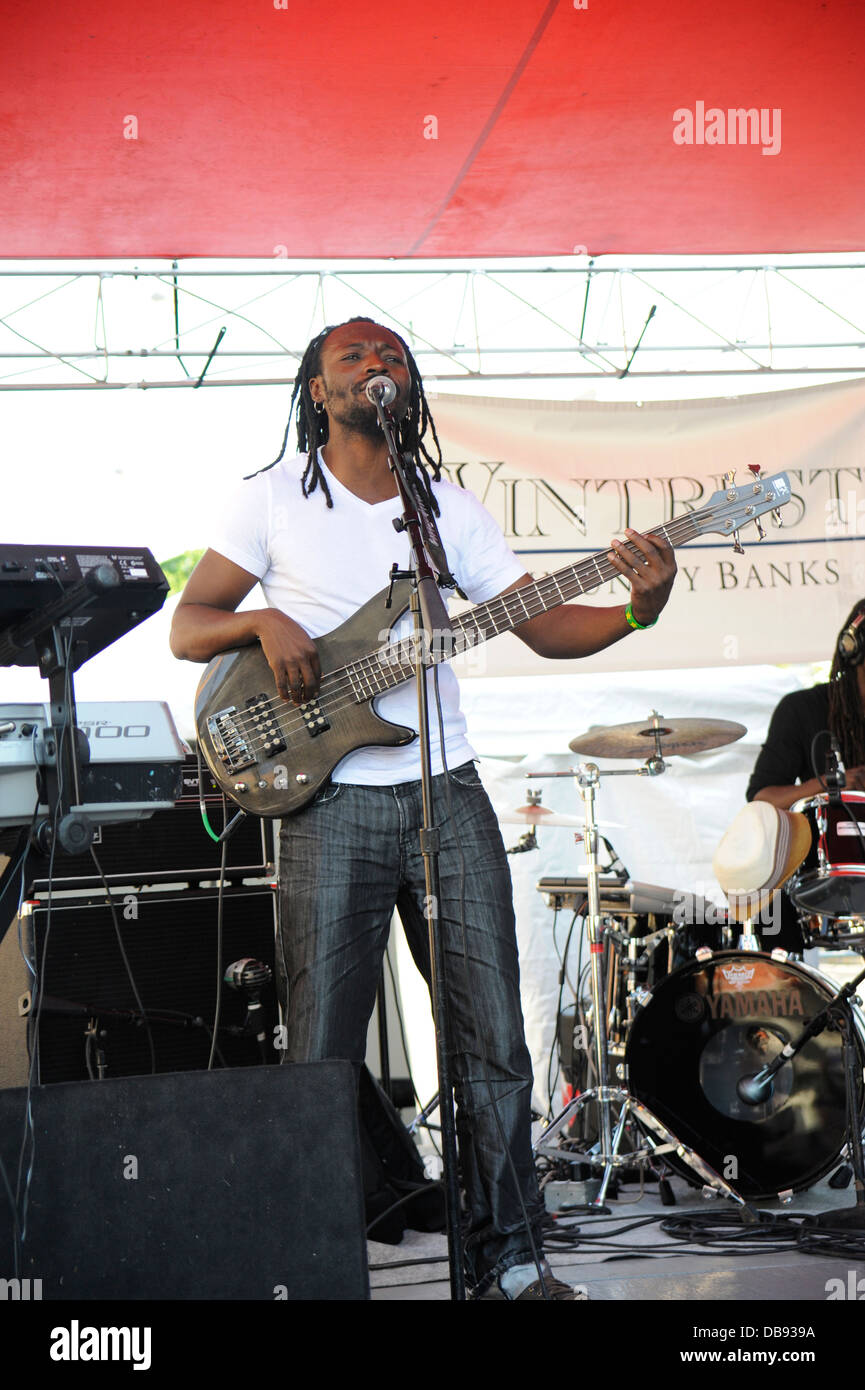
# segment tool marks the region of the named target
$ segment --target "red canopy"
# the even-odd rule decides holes
[[[865,242],[862,91],[865,15],[861,0],[692,0],[671,9],[637,0],[484,0],[397,4],[286,0],[153,0],[137,5],[88,0],[61,9],[7,0],[0,36],[0,148],[4,193],[0,253],[3,257],[447,257],[592,253],[715,253],[861,250]],[[737,108],[757,113],[738,126]]]

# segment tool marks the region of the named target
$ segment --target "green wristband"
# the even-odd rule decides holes
[[[651,623],[645,624],[640,623],[634,616],[631,603],[629,603],[625,610],[625,619],[629,626],[634,630],[646,630],[654,626],[658,620],[657,616]]]

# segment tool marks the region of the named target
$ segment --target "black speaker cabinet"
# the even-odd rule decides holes
[[[221,1005],[216,1065],[249,1066],[280,1060],[274,1043],[278,1014],[274,983],[262,995],[266,1048],[264,1058],[253,1034],[241,1032],[247,1019],[247,998],[221,982],[227,965],[245,957],[261,960],[275,972],[276,895],[271,887],[228,886],[223,894],[223,940],[218,950],[217,891],[135,892],[112,891],[117,925],[104,895],[60,896],[34,904],[23,923],[38,973],[44,969],[44,992],[38,1030],[38,1081],[42,1084],[86,1079],[91,1075],[113,1077],[207,1067],[218,988]],[[26,1022],[13,1017],[20,991],[8,990],[9,1026],[23,1028]],[[29,1019],[31,1045],[36,1020]],[[147,1019],[143,1021],[135,990]]]
[[[354,1071],[350,1062],[333,1062],[127,1078],[35,1088],[32,1099],[35,1145],[21,1277],[41,1281],[42,1300],[108,1299],[231,1300],[357,1300],[369,1297]],[[0,1093],[0,1153],[14,1183],[24,1124],[26,1091],[18,1089]],[[11,1256],[12,1232],[9,1202],[0,1201],[0,1247]]]

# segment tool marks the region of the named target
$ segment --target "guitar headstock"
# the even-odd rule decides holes
[[[699,527],[700,532],[718,532],[732,537],[735,551],[743,553],[738,534],[740,527],[751,521],[756,523],[760,540],[766,532],[757,518],[771,510],[780,524],[780,509],[793,499],[787,473],[779,473],[767,478],[760,478],[760,468],[756,465],[749,465],[753,478],[736,486],[733,471],[724,475],[726,487],[714,493],[705,506],[691,516],[692,522]]]

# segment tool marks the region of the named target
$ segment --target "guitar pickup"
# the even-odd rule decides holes
[[[298,707],[303,718],[309,737],[314,738],[330,729],[331,725],[322,711],[318,701],[310,701]]]
[[[207,727],[216,753],[231,775],[255,764],[256,760],[252,754],[245,736],[238,727],[236,720],[237,711],[235,707],[230,707],[207,718]]]
[[[276,712],[273,708],[273,701],[263,692],[246,700],[247,719],[259,742],[265,756],[270,757],[286,750],[287,745],[280,726]]]

